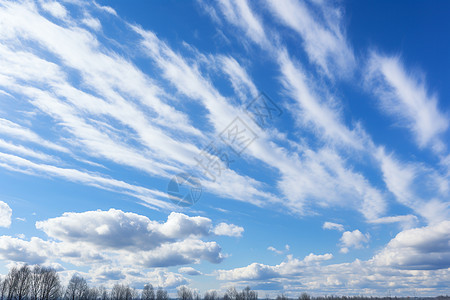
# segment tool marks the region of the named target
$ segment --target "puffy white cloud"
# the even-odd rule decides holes
[[[126,248],[144,250],[149,250],[158,247],[167,242],[173,242],[180,239],[185,239],[189,237],[200,237],[208,235],[211,225],[211,220],[203,217],[189,217],[183,214],[172,212],[164,223],[153,221],[144,216],[115,209],[111,209],[108,211],[89,211],[81,213],[65,213],[60,217],[50,219],[36,223],[36,227],[42,230],[50,237],[69,243],[81,242],[90,244],[100,248],[115,249],[122,249]]]
[[[178,271],[179,272],[183,274],[185,274],[193,276],[202,275],[202,272],[201,272],[197,270],[192,267],[181,267],[183,268],[179,268]]]
[[[141,251],[134,253],[130,253],[126,259],[130,264],[141,265],[145,267],[163,267],[200,263],[201,260],[205,260],[214,263],[219,263],[224,259],[224,255],[221,252],[221,247],[215,242],[206,242],[196,239],[188,239],[179,242],[171,243],[166,243],[155,249],[150,251]]]
[[[368,243],[370,238],[370,234],[366,233],[366,234],[361,233],[361,231],[357,230],[353,230],[355,231],[347,231],[343,233],[341,239],[340,237],[341,246],[341,250],[339,250],[343,253],[347,253],[349,250],[349,248],[354,248],[358,249],[363,247],[365,245],[364,244]]]
[[[166,270],[168,269],[159,268],[153,269],[149,271],[145,271],[138,267],[131,267],[103,265],[96,265],[86,274],[82,275],[90,279],[90,281],[98,285],[102,285],[111,288],[118,281],[142,288],[145,284],[151,283],[155,287],[173,288],[183,284],[187,284],[188,280],[180,274]]]
[[[329,253],[328,253],[321,255],[316,255],[312,253],[309,254],[309,255],[304,258],[304,262],[307,263],[317,262],[329,260],[333,258],[333,255]]]
[[[179,213],[171,213],[165,222],[154,221],[144,216],[115,209],[105,211],[98,210],[79,213],[65,213],[60,217],[37,222],[36,227],[48,234],[49,240],[33,237],[29,240],[14,238],[7,236],[0,237],[0,259],[28,263],[51,263],[66,262],[79,266],[90,266],[93,271],[93,278],[98,281],[107,281],[128,278],[132,276],[123,270],[131,268],[140,272],[148,268],[160,268],[204,262],[220,263],[225,257],[219,244],[213,241],[203,241],[202,238],[213,236],[213,227],[210,219],[203,217],[192,217]],[[187,282],[181,275],[170,275],[167,279],[161,279],[161,273],[158,278],[158,284],[173,285]]]
[[[340,231],[344,231],[344,226],[341,224],[330,222],[327,221],[326,223],[325,221],[322,227],[323,229],[336,230]]]
[[[311,253],[302,260],[297,259],[290,255],[287,256],[286,260],[278,265],[272,266],[259,263],[253,263],[245,267],[237,268],[230,270],[217,270],[218,279],[223,280],[237,281],[260,280],[266,280],[274,278],[289,277],[300,274],[304,268],[312,264],[331,259],[333,258],[333,254],[316,255]]]
[[[6,227],[6,228],[10,227],[11,223],[12,210],[6,202],[0,201],[0,227]]]
[[[24,262],[32,264],[39,264],[44,262],[47,260],[49,252],[47,251],[48,245],[47,243],[38,238],[33,237],[30,241],[26,241],[19,238],[15,238],[8,236],[0,236],[0,259],[16,262]]]
[[[229,224],[222,222],[217,225],[213,230],[214,234],[235,237],[242,237],[242,233],[244,232],[244,228],[233,224]]]
[[[445,221],[424,227],[405,230],[396,235],[381,252],[376,255],[372,260],[379,265],[388,266],[401,269],[422,270],[446,269],[450,267],[450,221]]]
[[[228,270],[221,270],[217,272],[217,279],[232,281],[236,285],[246,285],[266,287],[277,290],[283,289],[288,295],[296,295],[305,291],[313,293],[319,290],[325,293],[336,294],[359,294],[363,291],[370,294],[383,296],[387,286],[394,293],[405,296],[410,295],[411,289],[415,289],[418,294],[427,295],[431,285],[436,293],[445,294],[448,280],[450,280],[450,273],[448,269],[430,270],[407,270],[383,266],[377,263],[373,259],[366,261],[356,260],[349,263],[329,264],[325,265],[318,262],[331,258],[332,254],[317,255],[311,254],[301,261],[288,256],[287,260],[277,265],[272,266],[259,263],[253,263],[245,267]],[[313,262],[307,263],[308,257],[313,258]],[[315,262],[316,258],[321,258]]]
[[[279,275],[272,266],[270,266],[258,263],[253,263],[245,267],[237,268],[230,270],[218,270],[218,280],[229,280],[233,281],[248,280],[264,280],[276,277],[280,276]]]
[[[145,283],[147,283],[149,279],[153,284],[154,282],[154,286],[159,286],[167,288],[173,288],[188,283],[188,280],[185,278],[180,274],[175,273],[157,269],[146,273],[144,277],[141,279],[145,280]]]

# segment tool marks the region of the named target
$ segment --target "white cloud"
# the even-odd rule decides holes
[[[324,222],[323,226],[322,227],[323,229],[336,230],[340,231],[344,231],[344,226],[341,224],[330,222]]]
[[[22,140],[35,143],[47,148],[58,151],[65,152],[69,152],[69,150],[64,147],[48,141],[42,138],[34,132],[29,129],[22,126],[11,121],[6,119],[0,118],[0,132],[6,135]],[[1,45],[0,48],[1,50]]]
[[[203,274],[199,271],[191,267],[183,267],[178,269],[178,272],[189,275],[194,276],[202,275]]]
[[[310,124],[316,129],[321,131],[327,139],[332,141],[337,144],[348,146],[355,149],[361,150],[363,146],[362,142],[365,140],[365,134],[357,127],[352,131],[343,123],[341,114],[338,105],[332,97],[326,93],[322,96],[314,88],[315,86],[314,81],[310,80],[300,64],[300,63],[290,58],[286,50],[281,49],[278,59],[282,75],[281,80],[283,85],[290,96],[297,102],[298,108],[295,112],[297,122],[303,126]]]
[[[82,18],[82,23],[83,23],[89,27],[97,31],[101,30],[102,27],[100,21],[96,18],[91,17],[87,17],[83,19]]]
[[[354,248],[359,249],[369,242],[370,236],[371,235],[367,233],[365,234],[361,233],[361,231],[357,230],[353,230],[355,231],[345,231],[340,239],[341,244],[340,242],[341,247],[340,251],[343,253],[348,253],[349,249],[350,248]]]
[[[39,238],[32,237],[30,241],[26,241],[18,238],[14,238],[9,236],[0,236],[0,259],[7,260],[15,262],[26,262],[30,264],[38,264],[43,263],[48,259],[46,248],[47,250],[47,244]]]
[[[221,235],[235,237],[242,237],[242,233],[244,232],[244,228],[233,224],[229,224],[225,223],[222,222],[215,227],[213,231],[215,235]]]
[[[273,267],[266,265],[258,263],[253,263],[245,267],[232,269],[233,270],[218,270],[218,280],[229,280],[233,281],[246,280],[264,280],[272,278],[279,276],[276,272]]]
[[[428,223],[432,224],[440,222],[448,219],[450,215],[450,204],[447,200],[449,195],[449,175],[443,175],[423,164],[415,163],[404,163],[395,158],[392,154],[390,155],[386,154],[383,149],[379,149],[376,155],[380,162],[384,181],[388,189],[395,197],[398,202],[414,210],[416,214],[423,217]]]
[[[232,281],[234,285],[269,286],[276,286],[275,290],[283,289],[288,295],[297,295],[302,292],[314,293],[319,290],[325,293],[336,294],[358,295],[363,291],[370,294],[383,296],[387,287],[398,295],[410,295],[412,289],[416,290],[418,294],[427,295],[432,285],[436,293],[445,294],[448,280],[450,279],[450,272],[446,269],[424,270],[410,269],[401,269],[381,264],[377,259],[371,259],[367,261],[356,260],[350,263],[328,264],[321,264],[319,260],[326,260],[331,258],[332,254],[317,255],[309,254],[303,261],[289,257],[283,262],[274,266],[257,263],[253,263],[245,267],[228,270],[218,270],[217,279]],[[314,259],[312,263],[305,263],[309,256]],[[446,259],[443,255],[441,263]],[[446,239],[442,234],[439,238]]]
[[[197,239],[186,239],[181,241],[172,243],[166,243],[155,249],[150,251],[142,251],[130,253],[126,260],[132,265],[138,265],[149,268],[154,267],[165,267],[183,265],[196,263],[197,264],[204,260],[216,264],[221,262],[226,257],[221,252],[221,247],[215,242],[207,242]]]
[[[330,77],[347,75],[352,72],[355,65],[355,58],[352,50],[347,43],[345,33],[340,23],[342,18],[342,10],[329,6],[323,2],[316,2],[308,3],[303,1],[287,0],[282,1],[268,0],[269,7],[279,21],[294,30],[300,35],[304,42],[304,48],[310,60],[317,65]],[[308,4],[313,7],[308,9]]]
[[[139,198],[152,208],[168,208],[172,206],[165,199],[166,195],[160,191],[151,190],[138,186],[131,185],[125,182],[93,174],[87,173],[74,169],[61,168],[50,165],[35,163],[17,156],[3,153],[0,152],[0,165],[5,168],[18,172],[22,172],[28,174],[34,174],[33,172],[40,174],[44,174],[48,176],[60,177],[68,180],[109,190],[113,190]],[[164,197],[164,200],[160,200],[155,197]]]
[[[240,97],[242,102],[251,97],[256,97],[259,93],[257,89],[252,80],[245,69],[232,57],[228,56],[219,56],[218,59],[222,67],[224,72],[228,75],[234,89],[236,93]]]
[[[434,95],[430,95],[424,82],[406,70],[398,57],[390,57],[372,53],[369,64],[366,81],[368,86],[372,89],[379,98],[384,112],[397,118],[395,123],[407,127],[414,135],[416,142],[420,148],[431,146],[436,152],[441,152],[445,149],[445,145],[439,136],[449,128],[449,119],[446,113],[440,111],[438,107],[438,98]]]
[[[115,16],[117,16],[117,13],[112,7],[108,6],[104,6],[100,5],[94,1],[94,5],[98,8]]]
[[[9,228],[11,224],[12,209],[10,208],[8,204],[2,201],[0,201],[0,227],[4,227]]]
[[[450,267],[450,221],[442,221],[442,222],[424,227],[405,230],[396,235],[381,252],[374,257],[373,261],[379,265],[402,269],[425,270],[446,269]]]
[[[321,255],[316,255],[312,253],[309,254],[309,255],[304,258],[304,262],[308,264],[308,263],[324,261],[329,260],[333,258],[333,255],[329,253]]]
[[[172,288],[185,284],[189,283],[188,282],[182,275],[172,272],[168,272],[163,270],[159,270],[158,269],[148,272],[141,278],[141,282],[146,283],[150,280],[150,282],[154,283],[154,286],[159,286],[167,288]]]
[[[70,243],[81,242],[105,249],[132,249],[147,250],[154,249],[165,243],[192,237],[203,237],[208,235],[211,227],[211,220],[203,217],[189,217],[183,214],[172,212],[164,223],[153,221],[144,216],[115,209],[111,209],[107,211],[89,211],[81,213],[65,213],[60,217],[49,219],[45,221],[40,221],[36,223],[36,228],[42,230],[50,237],[61,241]]]
[[[375,224],[383,224],[396,223],[400,223],[403,229],[409,229],[414,227],[416,226],[418,222],[418,218],[414,215],[400,215],[398,216],[389,216],[371,220],[368,222]]]
[[[33,100],[30,104],[52,118],[57,129],[68,132],[68,141],[87,155],[109,160],[121,165],[136,168],[158,177],[167,177],[183,168],[195,166],[194,155],[200,152],[198,147],[175,134],[173,130],[181,130],[202,140],[206,137],[192,126],[188,117],[166,102],[165,92],[151,79],[130,62],[113,51],[102,51],[103,47],[94,34],[76,26],[68,28],[53,23],[40,16],[32,4],[22,6],[8,3],[0,12],[1,19],[9,23],[11,31],[1,33],[7,45],[5,52],[4,85],[13,91]],[[316,199],[322,199],[320,206],[344,205],[362,198],[364,204],[355,206],[368,218],[377,218],[384,211],[384,202],[379,191],[373,188],[363,176],[352,171],[342,157],[330,150],[318,152],[308,151],[303,162],[298,154],[279,146],[272,140],[281,138],[279,134],[259,131],[259,140],[249,147],[247,154],[280,171],[281,177],[277,186],[290,201],[282,202],[296,213],[305,214]],[[229,103],[228,99],[222,96],[207,76],[203,76],[198,66],[174,51],[151,32],[133,26],[133,30],[141,35],[144,50],[155,62],[161,70],[162,78],[167,80],[182,94],[202,104],[209,112],[207,117],[216,132],[220,132],[241,111]],[[227,168],[223,173],[220,182],[202,182],[203,186],[220,196],[248,202],[261,206],[280,202],[280,198],[265,191],[261,182]],[[91,177],[83,183],[118,190],[117,185],[126,185],[127,193],[137,197],[153,208],[171,206],[161,200],[162,192],[156,191],[136,192],[143,189],[125,183],[109,180],[106,185],[103,176]],[[56,168],[9,156],[3,156],[5,168],[24,171],[26,164],[40,175],[48,171],[57,176],[79,180],[81,174],[75,170]],[[16,51],[10,38],[13,34],[20,35],[27,40],[36,42],[58,59],[56,63],[47,61],[30,52]],[[253,94],[256,88],[245,70],[229,57],[224,55],[221,60],[235,85],[241,84]],[[251,24],[252,36],[266,38],[258,17],[251,10],[246,2],[230,3],[231,7],[236,6],[243,22]],[[330,128],[339,128],[335,131],[328,136],[346,137],[353,143],[355,133],[339,123],[332,122]],[[65,79],[72,73],[68,69],[81,76],[88,87],[74,87]],[[304,170],[310,172],[318,178],[328,175],[317,183],[310,179]],[[317,188],[323,183],[330,188],[327,192]],[[303,192],[299,193],[298,182],[302,183]],[[41,89],[42,82],[51,89]],[[328,170],[327,163],[337,169]],[[49,70],[41,76],[41,69]],[[103,119],[114,119],[108,123]],[[322,111],[319,104],[316,111]],[[299,78],[291,78],[294,83]],[[24,79],[28,85],[21,84]],[[283,138],[283,142],[292,142]]]
[[[311,253],[302,260],[297,259],[290,255],[287,256],[286,260],[278,265],[272,266],[266,265],[259,263],[253,263],[245,267],[237,268],[230,270],[217,270],[218,280],[242,281],[252,280],[266,280],[274,278],[287,277],[293,276],[301,274],[304,268],[310,265],[315,265],[320,262],[332,259],[333,255],[328,253],[323,255],[316,255]]]
[[[272,246],[270,246],[266,249],[280,255],[284,253],[289,252],[290,248],[290,247],[287,243],[284,248],[286,249],[282,250],[279,250]]]
[[[41,3],[42,8],[48,12],[53,16],[57,18],[62,18],[66,17],[67,13],[67,11],[64,6],[59,3],[55,1],[48,1],[42,0]]]
[[[48,239],[33,237],[26,241],[24,236],[18,239],[8,236],[0,236],[0,259],[8,261],[35,264],[70,263],[77,266],[88,266],[91,270],[87,276],[92,278],[94,282],[113,282],[119,279],[125,282],[137,282],[148,283],[146,276],[150,276],[150,280],[157,286],[171,287],[188,282],[182,275],[158,269],[148,273],[144,273],[147,268],[164,268],[189,264],[196,264],[206,261],[213,263],[220,263],[225,257],[220,246],[216,242],[201,240],[212,236],[212,227],[210,219],[202,217],[190,217],[180,213],[171,213],[165,222],[153,221],[142,215],[111,209],[107,211],[89,211],[81,213],[66,213],[59,217],[37,222],[35,227],[47,234]],[[180,268],[180,273],[195,275],[202,274],[191,267]]]
[[[270,246],[266,249],[273,252],[277,254],[283,254],[284,252],[284,251],[276,249],[275,247],[271,246]]]
[[[258,16],[252,11],[247,0],[238,1],[234,0],[227,0],[219,2],[219,6],[221,11],[227,20],[229,22],[239,28],[243,30],[248,37],[256,43],[262,45],[266,45],[269,43],[266,36],[265,31],[260,21]]]
[[[0,148],[2,148],[12,153],[23,155],[29,157],[37,158],[37,159],[49,162],[49,161],[54,162],[55,158],[51,156],[25,147],[21,145],[17,145],[7,141],[0,139]]]

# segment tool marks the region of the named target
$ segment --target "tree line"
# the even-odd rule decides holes
[[[58,274],[56,270],[50,267],[36,266],[32,268],[26,264],[20,267],[13,267],[5,277],[4,279],[0,279],[0,300],[168,300],[170,299],[167,291],[160,287],[156,289],[150,283],[145,285],[141,292],[133,288],[126,284],[116,284],[109,290],[102,286],[98,287],[90,287],[85,279],[77,274],[73,276],[66,287],[62,285]],[[178,300],[257,300],[259,295],[248,286],[239,292],[234,287],[228,288],[224,295],[220,296],[216,291],[209,291],[204,294],[203,298],[195,291],[185,286],[181,286],[177,291]],[[356,296],[348,297],[344,296],[340,297],[336,296],[312,297],[306,293],[302,293],[298,298],[289,298],[283,294],[277,296],[276,300],[373,300],[412,299],[409,297],[372,297]],[[450,300],[450,296],[439,296],[434,298],[430,297],[424,298],[413,297],[416,299]]]

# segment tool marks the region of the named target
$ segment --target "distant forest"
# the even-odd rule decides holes
[[[125,284],[115,284],[110,290],[103,287],[89,287],[85,279],[77,275],[73,276],[66,287],[62,285],[58,274],[56,270],[48,267],[36,266],[32,268],[27,265],[20,267],[13,267],[0,283],[0,300],[114,300],[169,300],[170,298],[167,291],[161,287],[155,288],[150,284],[145,285],[141,292]],[[206,292],[203,296],[185,286],[183,286],[177,289],[178,300],[257,300],[259,295],[248,286],[239,292],[234,288],[230,288],[221,296],[215,291]],[[375,300],[402,299],[425,299],[450,300],[450,296],[440,296],[432,298],[404,297],[388,297],[340,296],[329,296],[313,297],[303,292],[298,298],[289,298],[282,294],[277,296],[275,300],[287,300],[291,299],[304,300],[346,300],[371,299]]]

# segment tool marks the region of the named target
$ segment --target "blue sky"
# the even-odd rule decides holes
[[[263,297],[284,293],[293,297],[305,291],[311,294],[422,295],[448,294],[450,277],[450,184],[449,116],[450,42],[448,38],[450,6],[448,2],[355,1],[331,3],[320,1],[187,1],[145,2],[101,1],[90,4],[76,1],[0,2],[0,273],[5,274],[12,265],[23,263],[55,266],[65,283],[75,272],[87,278],[90,284],[110,287],[119,280],[139,289],[147,282],[175,293],[178,286],[186,285],[201,292],[251,285]],[[176,206],[167,195],[168,184],[176,174],[187,173],[202,185],[202,195],[193,206]],[[203,169],[197,160],[206,158],[205,149],[214,163]]]

